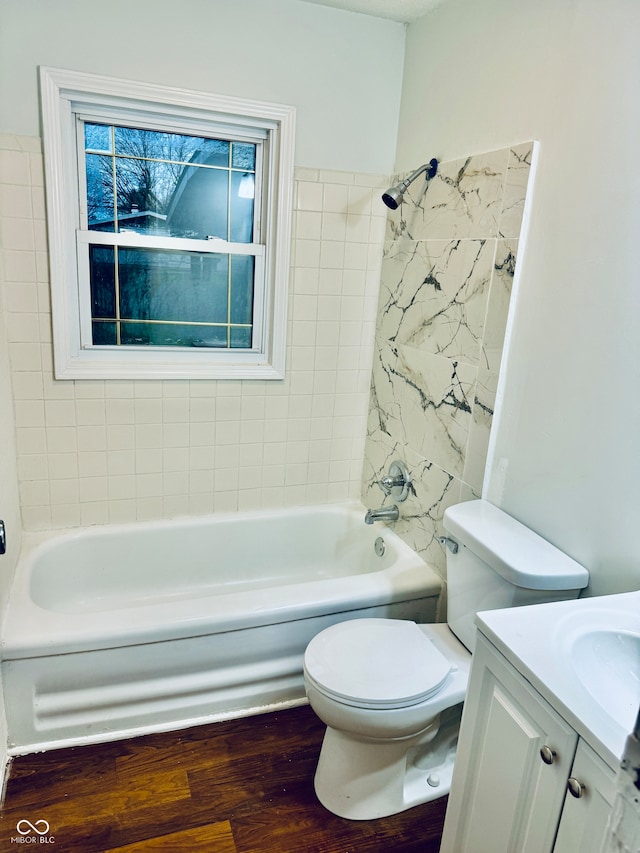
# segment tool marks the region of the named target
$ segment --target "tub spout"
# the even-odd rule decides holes
[[[386,507],[382,507],[375,510],[369,509],[366,514],[364,519],[365,523],[371,525],[377,520],[390,522],[398,520],[399,514],[398,508],[395,504]]]

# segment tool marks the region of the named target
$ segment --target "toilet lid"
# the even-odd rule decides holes
[[[351,620],[334,625],[320,632],[308,645],[304,658],[305,672],[320,690],[346,704],[374,708],[398,708],[417,704],[437,692],[443,685],[452,668],[450,663],[413,621],[374,618]]]

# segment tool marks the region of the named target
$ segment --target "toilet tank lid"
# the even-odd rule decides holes
[[[474,500],[452,506],[444,511],[444,529],[468,548],[508,581],[520,587],[545,590],[581,589],[589,582],[589,573],[585,568],[546,540],[506,513],[485,500]]]

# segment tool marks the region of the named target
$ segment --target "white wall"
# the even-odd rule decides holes
[[[0,466],[0,517],[5,523],[7,551],[4,555],[0,555],[0,610],[7,595],[20,546],[21,532],[16,465],[16,444],[13,408],[11,404],[11,389],[7,353],[7,342],[4,325],[0,322],[0,402]],[[2,309],[2,290],[0,286],[0,313]],[[0,245],[0,258],[2,253]]]
[[[186,0],[178,5],[164,0],[114,0],[107,11],[94,0],[4,0],[0,5],[0,118],[5,133],[0,132],[0,193],[9,199],[0,220],[4,241],[4,313],[14,398],[0,397],[0,405],[15,409],[22,520],[25,530],[350,499],[359,495],[380,262],[386,211],[379,196],[394,157],[405,28],[398,24],[290,0]],[[286,378],[284,382],[63,382],[53,380],[46,226],[36,83],[39,64],[294,104],[299,112]]]
[[[40,135],[37,95],[37,66],[44,65],[295,105],[298,109],[297,165],[358,172],[389,173],[394,161],[405,31],[401,24],[291,0],[112,0],[107,7],[96,0],[2,0],[0,14],[0,132],[33,136]]]
[[[14,417],[11,394],[7,337],[2,319],[3,313],[3,246],[4,234],[0,224],[0,518],[4,520],[6,534],[7,552],[0,556],[0,613],[3,608],[8,594],[20,548],[21,536],[21,528],[16,463],[16,441]],[[0,801],[2,801],[7,745],[7,729],[2,696],[2,686],[0,683]],[[0,192],[0,218],[6,211],[8,206],[13,206],[15,199]],[[2,180],[5,165],[0,157],[0,185]]]
[[[640,587],[640,451],[637,438],[640,415],[640,172],[637,155],[640,132],[640,51],[640,5],[634,0],[611,0],[605,5],[594,0],[538,0],[534,3],[509,0],[451,0],[408,29],[397,168],[409,169],[433,155],[445,159],[534,139],[542,142],[527,247],[519,262],[521,276],[507,365],[503,407],[495,432],[495,457],[488,483],[487,496],[582,562],[591,572],[593,594]]]

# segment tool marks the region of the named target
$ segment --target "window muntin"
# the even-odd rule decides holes
[[[149,378],[280,379],[284,376],[286,317],[290,249],[295,111],[293,107],[56,69],[40,69],[48,215],[55,378],[61,379]],[[210,140],[207,166],[222,167],[213,154],[227,158],[228,215],[212,227],[200,217],[173,217],[175,237],[166,233],[166,201],[160,192],[162,180],[178,163],[186,174],[182,184],[195,186],[186,176],[202,164],[173,156],[141,157],[132,129],[188,139]],[[214,308],[221,314],[222,269],[227,270],[226,320],[210,322],[212,309],[198,322],[188,312],[190,302],[183,290],[178,301],[183,314],[168,311],[167,283],[159,273],[157,259],[162,251],[178,270],[185,267],[184,258],[193,256],[199,285],[206,265],[198,255],[218,256]],[[147,175],[153,173],[157,192],[143,196],[150,215],[141,221],[130,193],[119,191],[115,182],[103,184],[89,211],[85,154],[115,162],[143,160]],[[130,294],[154,283],[153,310],[133,310]],[[120,293],[108,288],[123,268],[127,315],[121,312]],[[233,205],[253,205],[253,221],[234,214]],[[100,285],[107,286],[105,294],[89,284],[92,263]],[[111,247],[110,272],[105,271],[105,247]],[[140,331],[143,321],[148,333],[143,341]],[[130,271],[122,267],[122,257],[129,261]],[[85,137],[85,124],[93,126]],[[253,275],[253,295],[248,282]]]

